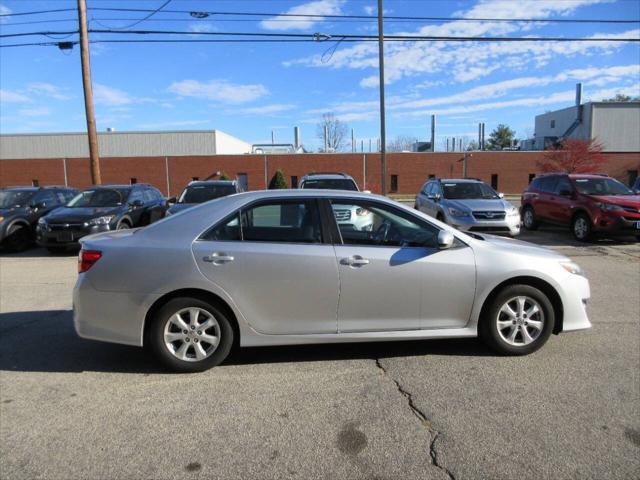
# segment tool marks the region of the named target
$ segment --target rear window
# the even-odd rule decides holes
[[[187,204],[192,203],[203,203],[218,198],[230,195],[236,193],[235,187],[232,185],[195,185],[186,187],[180,196],[177,203],[183,203]]]
[[[302,186],[303,189],[329,189],[338,190],[359,191],[354,181],[350,179],[309,179],[304,182]]]
[[[554,192],[555,186],[557,182],[558,178],[554,176],[547,176],[543,177],[540,177],[533,180],[530,187],[530,190],[536,190],[544,192],[550,192],[548,193]]]

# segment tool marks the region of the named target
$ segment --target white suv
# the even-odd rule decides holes
[[[342,173],[312,173],[304,176],[301,180],[299,188],[304,189],[330,189],[335,190],[360,191],[354,179],[349,175]],[[351,205],[347,205],[333,204],[334,214],[339,225],[350,226],[355,230],[362,231],[371,231],[373,227],[373,215],[368,210]]]

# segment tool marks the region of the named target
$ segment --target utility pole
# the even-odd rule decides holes
[[[90,170],[92,183],[97,185],[101,184],[100,164],[93,99],[90,65],[89,46],[86,13],[86,0],[77,0],[80,40],[80,46],[83,84],[87,127],[90,161]]]
[[[386,156],[385,111],[384,77],[384,52],[383,13],[383,0],[378,0],[378,25],[379,69],[380,99],[380,136],[381,146],[380,150],[381,162],[381,185],[382,195],[386,195],[387,191],[386,180],[387,169]]]

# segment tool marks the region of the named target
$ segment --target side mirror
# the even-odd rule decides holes
[[[442,250],[450,248],[453,245],[455,237],[452,233],[446,230],[441,230],[438,234],[438,248]]]
[[[441,196],[439,193],[435,193],[437,194],[432,194],[428,196],[429,199],[438,202],[440,200]]]
[[[29,204],[29,207],[35,210],[41,209],[46,207],[47,205],[47,203],[43,201],[39,202],[34,202]]]
[[[144,204],[144,202],[142,200],[138,199],[139,200],[135,200],[129,204],[133,207],[134,207],[138,208],[143,206]]]
[[[167,200],[167,203],[171,204],[175,204],[177,201],[177,199],[174,195],[173,197],[169,197]]]
[[[498,193],[499,198],[503,199],[504,197],[504,193],[500,192],[501,193]]]

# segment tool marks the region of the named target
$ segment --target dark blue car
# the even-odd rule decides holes
[[[167,212],[167,215],[174,214],[189,208],[197,204],[203,203],[214,199],[238,193],[243,191],[241,186],[237,180],[211,180],[209,181],[194,181],[190,182],[177,199],[173,197],[169,199],[169,203],[174,203]]]

